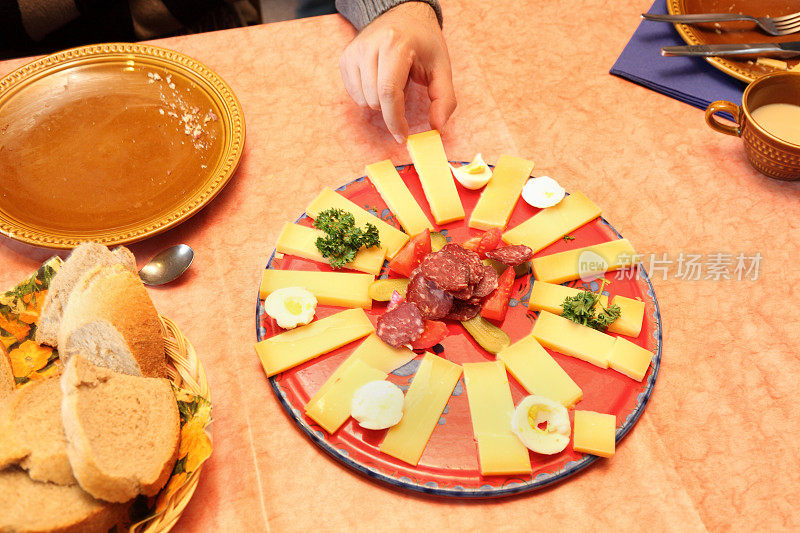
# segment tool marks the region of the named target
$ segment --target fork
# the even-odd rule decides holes
[[[762,30],[771,35],[776,36],[786,35],[800,31],[800,12],[777,17],[753,17],[745,15],[735,14],[701,14],[667,15],[643,13],[641,17],[647,20],[675,23],[690,24],[712,22],[744,21],[742,20],[755,22]]]

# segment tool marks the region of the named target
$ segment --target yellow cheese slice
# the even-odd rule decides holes
[[[372,305],[372,300],[368,293],[370,285],[374,282],[375,276],[370,274],[339,272],[327,272],[267,269],[263,271],[259,297],[263,299],[276,290],[287,287],[301,287],[306,289],[315,296],[319,304],[346,307],[360,307],[366,309],[370,309]]]
[[[560,353],[584,360],[602,368],[608,368],[608,356],[615,342],[615,337],[606,334],[597,330],[587,327],[546,311],[542,311],[536,321],[531,334],[544,346]]]
[[[588,453],[604,457],[612,457],[615,452],[615,442],[616,420],[615,415],[586,411],[580,411],[576,410],[574,414],[573,445],[573,450],[583,453]]]
[[[505,368],[501,360],[488,362],[468,363],[463,364],[464,380],[466,386],[474,435],[477,442],[482,475],[496,475],[525,474],[531,472],[530,456],[527,449],[511,430],[511,419],[514,412],[514,406]]]
[[[370,381],[386,379],[389,373],[411,361],[415,356],[414,352],[406,348],[394,348],[383,342],[373,332],[361,344],[337,369],[309,401],[305,408],[305,413],[329,433],[333,433],[349,418],[352,398],[356,390]]]
[[[363,308],[349,309],[282,333],[256,343],[256,352],[268,377],[284,371],[360,338],[372,333],[374,329]]]
[[[551,283],[561,283],[630,266],[638,262],[635,251],[627,239],[620,239],[600,244],[534,258],[531,263],[535,279]]]
[[[504,229],[521,193],[523,186],[529,177],[534,165],[532,161],[513,156],[501,155],[493,172],[491,179],[482,192],[469,220],[469,227],[485,230],[496,228],[500,230]]]
[[[352,214],[354,218],[356,227],[363,228],[366,223],[373,224],[378,230],[381,247],[385,249],[387,258],[392,258],[403,246],[409,240],[409,235],[378,218],[348,199],[329,188],[325,188],[309,205],[306,209],[306,214],[315,220],[321,212],[332,208],[344,210]]]
[[[638,337],[642,328],[645,309],[645,305],[643,301],[622,296],[616,295],[612,300],[611,304],[619,305],[621,314],[619,318],[609,325],[607,332],[616,333],[633,337]]]
[[[600,216],[602,210],[580,191],[576,191],[563,199],[559,204],[542,210],[526,221],[503,234],[503,240],[510,244],[524,244],[536,252],[542,249],[583,225]]]
[[[527,336],[498,353],[497,358],[504,363],[508,370],[514,377],[526,390],[530,394],[545,396],[570,408],[582,399],[582,390],[539,343],[533,336]]]
[[[528,305],[529,309],[536,311],[544,310],[554,314],[562,315],[563,311],[562,305],[566,297],[573,297],[579,294],[583,289],[538,281],[534,281],[531,292]],[[600,295],[600,304],[604,307],[608,307],[608,295]]]
[[[407,139],[407,148],[414,164],[431,211],[437,224],[444,224],[454,221],[463,219],[465,215],[438,131],[433,130],[411,135]]]
[[[415,466],[417,465],[431,435],[459,379],[462,370],[461,366],[430,353],[426,353],[405,397],[403,413],[403,417],[399,424],[390,429],[379,448],[382,452]]]
[[[642,381],[649,367],[653,357],[653,353],[621,337],[617,337],[609,355],[608,360],[609,367],[629,377],[638,381]]]
[[[392,212],[399,221],[407,234],[413,236],[419,234],[427,228],[433,231],[434,227],[420,207],[398,173],[391,161],[389,159],[366,166],[366,174]]]
[[[290,223],[286,223],[283,227],[278,239],[276,247],[278,253],[294,255],[303,258],[329,264],[328,260],[321,255],[315,244],[318,237],[325,235],[322,231],[308,227]],[[357,253],[353,262],[350,263],[345,267],[370,274],[378,275],[383,265],[386,250],[378,247],[363,248]]]

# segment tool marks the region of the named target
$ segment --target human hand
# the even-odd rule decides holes
[[[346,90],[358,105],[381,111],[387,127],[398,143],[403,143],[410,130],[405,115],[405,90],[410,79],[426,86],[430,98],[429,121],[432,128],[441,130],[453,112],[457,104],[453,87],[450,61],[445,41],[435,13],[429,5],[422,2],[410,1],[391,8],[366,26],[345,49],[340,59],[340,68]]]

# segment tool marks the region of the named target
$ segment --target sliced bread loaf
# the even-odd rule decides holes
[[[62,402],[62,421],[68,444],[67,449],[73,472],[81,487],[94,497],[113,502],[123,502],[142,494],[153,497],[163,486],[171,474],[179,449],[180,423],[177,405],[170,383],[166,379],[137,377],[118,373],[93,365],[79,354],[70,358],[61,377],[61,384],[64,395]]]
[[[12,366],[4,345],[0,341],[0,400],[4,399],[14,391],[15,387],[15,383]]]
[[[166,362],[162,328],[158,314],[147,292],[138,276],[120,264],[108,266],[98,266],[87,271],[76,283],[68,304],[62,316],[58,341],[59,351],[63,360],[67,360],[77,353],[83,354],[93,364],[106,367],[118,372],[137,376],[166,377]]]
[[[118,504],[104,502],[94,499],[77,485],[64,486],[34,481],[24,472],[15,467],[0,471],[0,532],[27,533],[107,533],[114,525],[127,522],[130,503]]]
[[[36,342],[53,346],[57,346],[59,326],[62,315],[74,287],[77,282],[86,271],[96,266],[109,266],[115,264],[120,264],[131,271],[136,273],[136,265],[134,256],[129,250],[123,247],[119,247],[112,251],[105,246],[88,240],[75,248],[51,282],[37,325],[35,337]]]
[[[28,471],[28,475],[34,480],[65,485],[75,484],[67,453],[67,441],[62,427],[61,416],[62,394],[58,376],[30,384],[18,389],[0,404],[0,469],[16,464]]]

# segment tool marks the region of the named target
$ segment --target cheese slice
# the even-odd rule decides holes
[[[297,224],[286,223],[283,227],[278,239],[276,249],[278,253],[293,255],[303,258],[329,264],[328,260],[321,255],[315,244],[317,238],[325,235],[322,231]],[[379,274],[382,267],[386,252],[385,248],[373,247],[367,249],[363,248],[357,253],[355,259],[345,267],[374,275]]]
[[[608,360],[609,367],[631,378],[641,382],[647,372],[653,357],[653,353],[626,339],[617,337],[609,355]]]
[[[540,395],[549,398],[570,408],[583,398],[582,390],[558,364],[533,336],[527,336],[498,353],[497,358],[503,362],[508,370],[514,377],[526,390],[530,394]]]
[[[257,354],[268,377],[284,371],[360,338],[372,333],[374,329],[363,308],[349,309],[282,333],[256,343],[255,347]]]
[[[602,368],[608,368],[608,358],[616,338],[592,328],[578,324],[560,316],[542,310],[536,321],[531,334],[544,346],[560,353],[584,360]]]
[[[416,201],[394,166],[389,159],[366,166],[366,173],[370,180],[408,235],[414,236],[427,229],[434,230],[433,226]]]
[[[414,352],[406,348],[395,349],[382,341],[373,333],[365,339],[361,344],[335,371],[306,405],[305,413],[329,433],[334,433],[350,416],[352,397],[360,387],[372,381],[386,379],[389,373],[411,361],[415,356]]]
[[[306,209],[306,214],[315,220],[321,212],[332,208],[345,210],[354,216],[355,226],[363,229],[366,223],[373,224],[378,230],[381,247],[385,249],[387,258],[392,258],[403,246],[409,238],[407,234],[373,215],[353,202],[329,188],[325,188],[309,205]]]
[[[532,172],[534,163],[528,160],[508,155],[501,155],[494,169],[491,179],[482,192],[469,220],[469,227],[485,230],[496,228],[500,230],[504,229],[521,193],[523,186]]]
[[[514,406],[505,368],[502,361],[467,363],[463,364],[464,380],[467,392],[474,435],[478,445],[479,459],[482,475],[496,475],[527,474],[531,472],[530,456],[527,449],[511,430],[511,421],[514,411]]]
[[[435,427],[460,377],[462,368],[458,365],[431,353],[426,353],[405,397],[403,415],[400,423],[389,429],[385,438],[379,447],[380,451],[414,466],[417,465]]]
[[[575,451],[597,455],[604,457],[612,457],[615,452],[616,419],[614,415],[588,411],[576,411],[574,414],[573,447]]]
[[[536,252],[542,249],[583,225],[600,216],[602,210],[580,191],[576,191],[563,199],[559,204],[542,210],[526,221],[503,234],[503,240],[510,244],[524,244]]]
[[[326,272],[267,269],[263,271],[260,289],[260,298],[264,299],[277,289],[288,287],[301,287],[306,289],[315,296],[319,304],[346,307],[360,307],[366,309],[370,309],[372,305],[372,299],[368,293],[370,285],[374,282],[375,276],[370,274],[339,272]]]
[[[562,315],[563,311],[562,305],[566,297],[574,297],[584,290],[581,288],[571,287],[539,281],[534,281],[533,283],[528,305],[529,309],[536,311],[540,311],[544,310],[554,314]],[[608,296],[604,294],[600,296],[600,304],[604,307],[608,307]]]
[[[463,219],[465,214],[448,162],[439,133],[435,130],[411,135],[407,138],[407,148],[414,164],[431,211],[437,224],[444,224]]]
[[[608,332],[621,334],[633,337],[638,337],[642,328],[645,309],[645,305],[643,301],[622,296],[616,295],[612,300],[611,305],[617,304],[620,308],[620,317],[607,327]]]
[[[627,239],[620,239],[600,244],[549,255],[534,258],[531,263],[535,279],[551,283],[561,283],[568,281],[591,276],[633,265],[638,261],[635,250]]]

